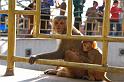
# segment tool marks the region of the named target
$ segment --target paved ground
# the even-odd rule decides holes
[[[15,68],[14,73],[16,74],[13,76],[5,76],[7,77],[3,76],[6,70],[6,67],[2,65],[0,65],[0,82],[96,82],[94,81],[90,81],[78,79],[73,79],[69,78],[59,77],[52,75],[44,75],[43,72],[34,70],[25,69],[19,68]],[[120,78],[116,79],[117,78],[112,75],[109,75],[112,76],[114,78],[112,82],[124,82],[124,75],[118,76],[120,75],[116,75]],[[104,82],[103,80],[102,82]]]

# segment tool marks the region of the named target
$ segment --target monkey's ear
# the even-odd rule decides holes
[[[80,31],[73,26],[72,29],[72,35],[79,35],[84,36]]]
[[[98,48],[97,43],[96,41],[93,41],[92,44],[93,49],[97,49]]]

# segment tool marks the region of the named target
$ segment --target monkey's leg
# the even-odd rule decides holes
[[[65,53],[64,61],[65,59],[65,61],[76,62],[80,62],[80,60],[79,53],[77,51],[71,50],[67,50]]]
[[[67,67],[60,67],[57,71],[56,75],[58,76],[65,77],[73,78],[74,76],[71,72]]]

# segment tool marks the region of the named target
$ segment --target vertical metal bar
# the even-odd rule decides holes
[[[23,18],[23,26],[22,30],[24,30],[26,23],[26,18]]]
[[[34,17],[34,32],[33,30],[34,37],[37,37],[39,35],[40,29],[40,14],[41,8],[40,10],[41,0],[36,0],[36,13]]]
[[[102,35],[104,40],[103,41],[103,51],[102,64],[105,65],[107,64],[107,60],[108,50],[108,41],[106,41],[106,39],[108,35],[108,30],[110,27],[110,17],[109,19],[110,15],[110,6],[111,0],[105,0],[105,9],[103,21],[103,30],[102,31],[103,35]]]
[[[7,62],[7,68],[5,76],[6,75],[14,75],[14,71],[13,73],[14,69],[13,71],[14,67],[14,61],[15,49],[15,45],[16,41],[15,38],[16,34],[15,29],[15,16],[14,12],[15,8],[15,0],[9,0],[9,4],[8,8],[9,6],[8,11],[8,49]]]
[[[16,26],[17,32],[18,35],[20,31],[19,22],[20,18],[20,14],[17,14],[16,16],[17,24],[17,28]]]
[[[67,23],[67,36],[71,36],[72,32],[72,0],[68,0],[68,14],[67,18],[68,16]]]
[[[28,19],[28,27],[26,27],[28,34],[29,32],[30,30],[31,32],[31,25],[33,24],[30,23],[30,19]],[[33,29],[33,28],[32,27],[32,29]]]
[[[124,36],[124,17],[122,20],[122,36]]]

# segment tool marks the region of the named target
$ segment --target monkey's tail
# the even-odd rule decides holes
[[[106,74],[108,73],[105,73],[104,76],[104,78],[103,78],[105,82],[111,82],[113,81],[109,79]]]

